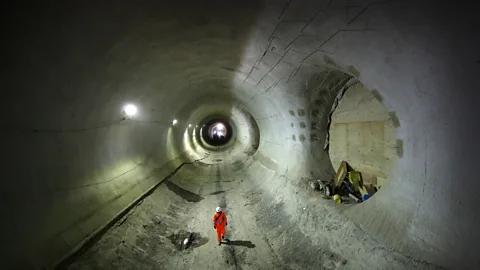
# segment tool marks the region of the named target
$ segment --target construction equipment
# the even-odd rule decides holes
[[[341,203],[342,201],[342,199],[340,195],[339,194],[335,194],[333,197],[333,200],[337,203]]]
[[[366,187],[360,186],[359,189],[359,191],[361,194],[362,201],[365,201],[371,197],[371,196],[365,188]]]
[[[358,203],[359,201],[360,203],[360,199],[359,199],[354,195],[351,193],[349,193],[349,197],[353,199],[354,201]]]
[[[361,175],[359,172],[355,171],[351,171],[347,173],[347,177],[348,181],[352,184],[356,192],[357,190],[358,192],[360,185],[361,179]]]
[[[328,191],[327,197],[332,195],[330,194],[335,194],[333,199],[339,204],[342,200],[342,195],[348,198],[348,197],[352,198],[356,202],[365,201],[372,196],[363,185],[361,173],[357,171],[348,171],[348,165],[346,161],[342,161],[338,169],[335,177],[332,182],[332,189]]]
[[[340,187],[340,186],[344,179],[347,173],[347,163],[344,161],[342,161],[337,171],[334,181],[334,188]]]

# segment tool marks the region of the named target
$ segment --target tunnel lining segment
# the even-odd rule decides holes
[[[52,269],[65,269],[70,264],[79,256],[80,256],[88,249],[93,245],[110,229],[121,220],[126,217],[127,214],[140,204],[141,204],[143,200],[153,193],[159,186],[172,177],[182,168],[186,165],[193,164],[202,160],[207,157],[189,162],[183,162],[179,165],[171,172],[151,187],[125,207],[113,217],[107,221],[104,225],[102,225],[79,243],[71,250],[67,253],[61,258],[52,264]]]
[[[477,250],[470,248],[480,242],[478,207],[478,181],[471,177],[470,169],[478,164],[479,150],[477,140],[478,90],[478,44],[474,31],[478,21],[471,10],[455,2],[352,0],[355,7],[345,6],[343,1],[322,0],[281,2],[276,1],[198,2],[176,1],[177,6],[150,1],[151,6],[133,5],[122,1],[114,6],[64,2],[53,5],[37,5],[29,11],[23,6],[16,12],[6,12],[5,38],[9,43],[4,55],[9,66],[4,73],[6,105],[2,107],[6,127],[19,123],[44,130],[69,130],[73,127],[95,127],[118,120],[119,108],[126,98],[142,105],[142,120],[168,123],[176,117],[183,126],[202,96],[224,94],[216,101],[227,102],[232,109],[237,99],[243,101],[258,121],[262,137],[256,161],[266,157],[275,169],[288,175],[293,182],[306,176],[328,176],[333,169],[324,165],[326,158],[318,143],[308,140],[309,122],[295,119],[287,111],[307,110],[306,82],[319,67],[335,66],[357,77],[370,89],[378,89],[388,110],[398,112],[398,145],[402,145],[401,156],[386,189],[360,206],[368,211],[345,212],[361,227],[387,245],[411,256],[452,268],[480,267]],[[34,192],[37,187],[50,185],[55,189],[66,185],[75,186],[99,180],[122,170],[123,166],[145,160],[158,165],[177,157],[182,151],[184,130],[173,131],[168,137],[160,125],[118,126],[51,136],[39,132],[34,135],[8,130],[4,134],[4,155],[9,158],[4,169],[6,179],[21,179],[21,181],[3,181],[8,193],[2,210],[13,218],[2,229],[11,248],[6,253],[6,261],[39,264],[56,256],[58,251],[76,241],[72,234],[58,235],[48,249],[42,247],[44,238],[58,234],[62,228],[51,224],[68,224],[87,207],[98,211],[104,197],[114,198],[117,187],[124,193],[128,185],[80,192],[58,193],[54,199]],[[33,196],[28,197],[9,191],[28,186]],[[121,181],[129,185],[143,177],[144,171],[133,177]],[[284,193],[291,203],[300,197],[289,190]],[[135,199],[132,192],[122,198],[129,202]],[[92,226],[84,226],[79,233],[90,232]],[[304,182],[294,182],[292,190],[301,186]],[[39,224],[36,229],[31,229],[32,220]],[[261,164],[254,161],[247,171]],[[144,182],[137,190],[151,187]],[[162,111],[152,112],[161,103]],[[323,138],[323,130],[318,130],[318,137]],[[19,216],[18,212],[31,214]]]

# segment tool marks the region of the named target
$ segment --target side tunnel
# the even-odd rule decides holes
[[[161,185],[152,205],[163,212],[176,205],[186,205],[185,213],[203,215],[210,204],[232,204],[213,186],[202,191],[203,182],[224,180],[233,197],[245,200],[245,214],[263,233],[258,237],[272,242],[262,244],[280,264],[294,268],[317,264],[332,256],[336,263],[348,258],[346,268],[361,257],[377,258],[364,268],[441,267],[456,269],[479,269],[480,216],[479,183],[474,176],[480,153],[477,122],[479,93],[476,80],[480,72],[477,31],[479,27],[472,8],[452,1],[372,1],[368,0],[336,1],[193,1],[181,0],[167,3],[120,1],[114,4],[85,1],[73,3],[53,1],[26,7],[16,3],[5,6],[7,12],[2,25],[6,48],[2,52],[6,67],[2,73],[4,106],[0,108],[2,115],[3,180],[1,185],[2,241],[2,261],[7,269],[43,269],[58,262],[152,187],[168,179],[172,185]],[[340,136],[330,125],[342,116],[352,119],[381,103],[383,119],[396,130],[388,139],[388,158],[392,158],[383,187],[367,202],[348,208],[336,207],[332,202],[323,200],[309,189],[309,180],[333,178],[339,158],[361,165],[366,158],[336,151]],[[223,147],[209,147],[202,139],[200,128],[214,116],[221,116],[232,123],[233,138]],[[378,103],[341,104],[361,90],[350,85],[336,108],[346,108],[330,114],[337,93],[353,80]],[[128,119],[122,112],[123,106],[131,103],[139,107],[136,116]],[[365,145],[350,145],[350,151],[365,151]],[[317,248],[316,256],[307,256],[308,246]],[[362,115],[352,123],[373,121]],[[199,201],[204,208],[195,208],[189,200]],[[363,253],[355,255],[349,252],[357,247]]]

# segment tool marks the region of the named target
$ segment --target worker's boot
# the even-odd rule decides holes
[[[218,242],[218,246],[222,245],[221,244],[221,242]]]

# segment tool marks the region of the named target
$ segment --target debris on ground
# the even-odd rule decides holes
[[[322,181],[321,179],[318,179],[311,182],[310,185],[313,190],[316,191],[322,192],[325,196],[330,197],[332,196],[332,192],[333,190],[331,182],[333,182],[332,180],[327,182]]]
[[[182,230],[181,230],[176,233],[174,233],[168,236],[167,237],[176,248],[178,250],[185,250],[191,247],[194,248],[198,247],[208,242],[208,238],[204,237],[201,236],[200,233],[193,232],[189,232]]]
[[[324,191],[325,186],[320,179],[319,179],[312,181],[311,184],[312,189],[316,191]]]
[[[351,168],[346,161],[342,161],[338,169],[334,179],[327,183],[321,182],[320,180],[316,180],[310,184],[314,190],[323,191],[328,198],[333,197],[333,200],[338,203],[359,203],[367,200],[378,190],[366,187],[363,181],[361,172],[356,171]]]

